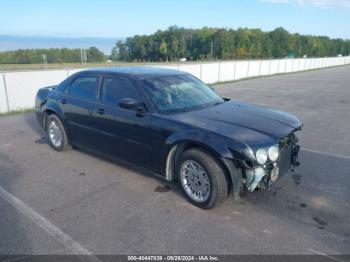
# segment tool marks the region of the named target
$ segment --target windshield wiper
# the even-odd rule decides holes
[[[213,105],[215,106],[226,102],[225,100],[223,101],[219,101],[214,103]]]
[[[225,100],[223,101],[218,101],[214,103],[205,104],[192,107],[189,107],[178,110],[177,112],[186,112],[196,110],[202,109],[209,106],[215,106],[226,102]]]

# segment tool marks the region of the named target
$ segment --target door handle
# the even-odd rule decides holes
[[[95,112],[101,115],[105,114],[105,110],[102,108],[100,108],[95,111]]]
[[[66,99],[63,98],[63,99],[58,100],[58,102],[62,104],[66,104]]]

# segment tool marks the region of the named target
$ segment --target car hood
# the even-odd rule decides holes
[[[175,115],[176,120],[196,127],[201,128],[215,132],[240,142],[242,142],[251,146],[260,146],[267,143],[275,143],[280,139],[285,137],[294,131],[301,128],[302,124],[295,116],[281,111],[265,107],[233,101],[229,101],[213,106],[198,110],[190,111]]]

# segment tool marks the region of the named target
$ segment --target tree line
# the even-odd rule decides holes
[[[51,48],[49,49],[21,49],[14,51],[10,51],[0,52],[0,64],[30,64],[43,63],[44,60],[43,55],[46,55],[47,63],[77,63],[81,62],[81,49],[55,48]],[[86,57],[88,62],[100,62],[105,61],[105,55],[99,50],[95,47],[91,47],[86,50]]]
[[[326,36],[322,36],[302,35],[297,33],[293,34],[281,27],[269,32],[264,32],[259,29],[254,29],[240,28],[236,30],[223,28],[212,28],[206,27],[199,29],[188,29],[171,25],[166,31],[159,30],[153,34],[149,35],[137,35],[130,37],[123,41],[119,39],[112,51],[111,59],[122,61],[176,61],[181,58],[187,58],[187,60],[238,59],[253,58],[271,58],[294,57],[319,57],[343,55],[349,55],[350,51],[350,40],[336,39],[332,39]]]

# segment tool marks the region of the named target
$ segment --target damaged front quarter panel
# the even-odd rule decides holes
[[[295,167],[299,165],[298,156],[300,148],[298,144],[298,140],[293,131],[292,133],[278,141],[279,153],[279,158],[275,161],[268,161],[264,164],[258,164],[254,158],[253,160],[254,154],[252,149],[251,152],[247,151],[246,154],[247,158],[239,160],[235,159],[235,160],[224,158],[222,160],[227,168],[232,182],[232,191],[235,200],[239,200],[241,192],[245,191],[252,192],[258,188],[264,190],[268,190],[271,186],[274,183],[282,176],[291,171],[293,172]]]

